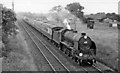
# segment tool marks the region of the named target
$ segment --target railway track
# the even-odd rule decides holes
[[[65,66],[64,65],[53,53],[49,50],[48,51],[48,47],[45,46],[43,42],[41,46],[41,44],[37,44],[42,42],[40,41],[36,38],[35,37],[34,35],[31,35],[27,29],[27,27],[26,29],[24,25],[23,27],[30,37],[31,39],[40,51],[41,53],[49,64],[50,68],[51,66],[52,71],[56,72],[57,71],[67,71],[65,72],[70,73],[69,69],[65,68],[67,67]]]
[[[59,61],[59,59],[48,47],[45,43],[49,44],[46,42],[42,42],[45,40],[40,40],[44,38],[38,37],[40,35],[36,35],[39,34],[34,31],[33,33],[33,30],[35,29],[31,29],[30,31],[30,26],[27,25],[26,27],[26,25],[24,26],[23,27],[30,37],[35,44],[38,48],[42,54],[45,58],[47,62],[48,62],[50,67],[51,67],[52,71],[65,71],[70,73],[70,71],[61,61],[60,59]],[[95,71],[99,73],[103,73],[101,69],[96,67],[97,66],[88,67],[84,67],[80,66],[80,67],[82,70],[80,71],[88,72],[89,73],[89,71]]]

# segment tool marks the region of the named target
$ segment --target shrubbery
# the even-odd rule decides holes
[[[16,33],[17,26],[15,24],[16,19],[17,21],[16,16],[16,15],[13,10],[9,9],[8,9],[4,7],[2,10],[2,41],[5,46],[2,48],[2,56],[7,57],[7,53],[10,51],[9,47],[8,49],[6,45],[9,43],[9,38],[10,36],[14,36],[18,33]]]

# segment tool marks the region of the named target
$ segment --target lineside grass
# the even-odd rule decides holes
[[[4,57],[2,63],[2,71],[32,71],[36,70],[30,55],[31,54],[27,52],[29,51],[25,50],[29,47],[26,47],[25,41],[20,33],[18,34],[16,35],[18,36],[13,36],[9,37],[10,42],[6,45],[6,48],[11,50],[9,51],[11,52],[7,53],[7,57]]]

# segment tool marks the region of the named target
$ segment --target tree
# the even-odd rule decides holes
[[[62,6],[60,5],[56,6],[55,6],[49,11],[55,12],[53,11],[60,12],[62,10]]]
[[[10,40],[9,36],[14,36],[18,33],[16,32],[17,26],[15,24],[16,19],[17,21],[16,15],[13,10],[5,8],[3,8],[2,11],[2,41],[5,46],[2,48],[2,56],[7,57],[7,56],[11,49],[6,46],[9,42]]]
[[[67,4],[66,9],[67,9],[73,14],[77,17],[81,19],[82,17],[83,19],[83,15],[84,13],[82,10],[85,8],[78,3],[76,2],[73,3]]]
[[[62,18],[66,17],[66,13],[64,7],[63,7],[60,5],[56,6],[55,6],[50,10],[48,11],[50,11],[49,15],[54,19],[51,19],[61,23],[63,21]],[[68,14],[68,13],[67,12],[67,14]]]
[[[112,20],[116,20],[119,21],[119,15],[118,15],[114,13],[108,13],[107,12],[106,17]]]
[[[6,37],[6,39],[1,39],[3,40],[3,44],[4,43],[8,43],[6,42],[4,42],[4,40],[6,40],[8,36],[9,35],[13,34],[11,33],[16,34],[16,33],[15,29],[16,31],[16,26],[14,22],[17,20],[16,15],[11,9],[3,8],[2,13],[2,30],[3,36],[1,37]]]
[[[120,15],[118,15],[118,17],[117,21],[120,22]]]

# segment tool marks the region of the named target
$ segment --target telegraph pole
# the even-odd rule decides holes
[[[12,0],[12,9],[14,12],[14,1]]]

